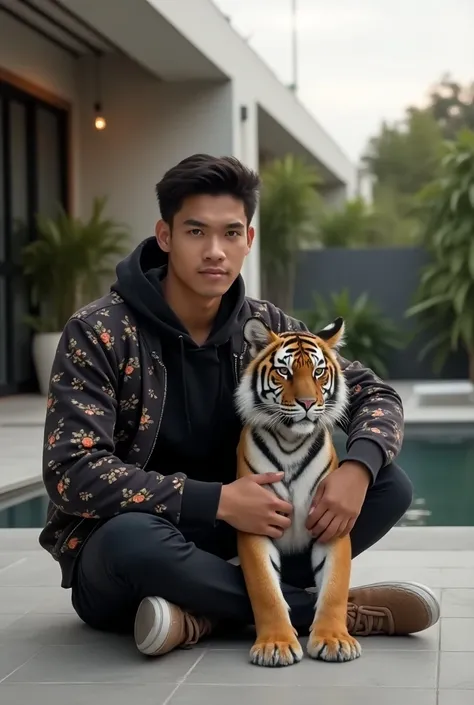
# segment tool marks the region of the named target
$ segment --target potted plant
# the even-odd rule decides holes
[[[431,256],[430,261],[422,272],[415,304],[408,310],[406,316],[419,316],[420,328],[432,332],[431,339],[420,352],[420,359],[429,353],[434,353],[434,370],[439,374],[449,353],[461,347],[466,351],[469,361],[469,378],[474,383],[474,132],[464,129],[455,141],[447,144],[439,178],[423,190],[420,195],[425,215],[424,244]]]
[[[70,317],[82,306],[100,296],[104,286],[104,278],[114,273],[114,259],[126,253],[127,249],[128,231],[123,225],[103,216],[105,198],[94,199],[91,218],[85,222],[68,214],[61,208],[56,220],[37,215],[37,238],[23,249],[23,273],[31,285],[32,302],[37,310],[37,315],[27,317],[27,322],[35,332],[33,339],[33,357],[41,394],[47,394],[52,363],[63,328]]]
[[[402,348],[404,344],[398,331],[390,319],[386,318],[370,300],[366,292],[362,294],[354,301],[351,300],[348,290],[344,288],[341,292],[332,293],[329,302],[320,295],[313,295],[314,304],[311,309],[296,313],[297,317],[304,321],[310,330],[315,333],[326,325],[328,321],[341,317],[345,320],[346,326],[345,342],[341,350],[348,359],[361,361],[381,377],[386,377],[388,373],[386,364],[388,355],[391,350]]]

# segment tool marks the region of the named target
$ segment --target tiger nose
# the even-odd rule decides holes
[[[306,411],[310,409],[316,402],[316,398],[297,398],[296,400],[298,404],[300,404]]]

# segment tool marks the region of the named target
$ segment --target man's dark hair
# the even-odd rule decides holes
[[[250,224],[256,210],[260,180],[256,173],[242,164],[238,159],[228,156],[218,158],[205,154],[196,154],[184,159],[165,173],[162,179],[156,186],[156,193],[161,213],[162,219],[171,227],[175,215],[180,209],[186,197],[204,194],[209,195],[229,195],[243,202],[248,224]]]

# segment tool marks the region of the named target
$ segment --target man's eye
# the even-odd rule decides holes
[[[232,236],[239,236],[240,234],[240,232],[238,231],[229,231],[228,230],[227,235]]]
[[[199,235],[203,232],[199,229],[196,228],[189,231],[192,235]]]

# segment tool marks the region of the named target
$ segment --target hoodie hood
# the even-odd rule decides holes
[[[230,448],[234,455],[241,424],[236,417],[233,396],[235,383],[232,339],[241,340],[238,316],[245,299],[243,278],[239,276],[223,297],[209,337],[203,345],[198,345],[166,302],[163,294],[162,281],[166,274],[168,257],[158,246],[153,236],[143,242],[117,266],[117,280],[112,287],[133,311],[141,331],[160,355],[167,372],[167,393],[159,435],[152,461],[169,462],[176,468],[185,468],[186,475],[209,479],[221,476],[223,458],[232,466],[232,459],[226,460]]]
[[[116,269],[117,279],[110,289],[117,292],[134,311],[149,332],[156,331],[160,338],[179,340],[187,347],[200,348],[226,344],[237,328],[237,318],[245,298],[245,288],[243,280],[240,274],[223,298],[208,339],[202,346],[198,346],[165,300],[161,283],[167,272],[168,254],[162,251],[154,236],[144,240],[140,245],[118,264]]]

